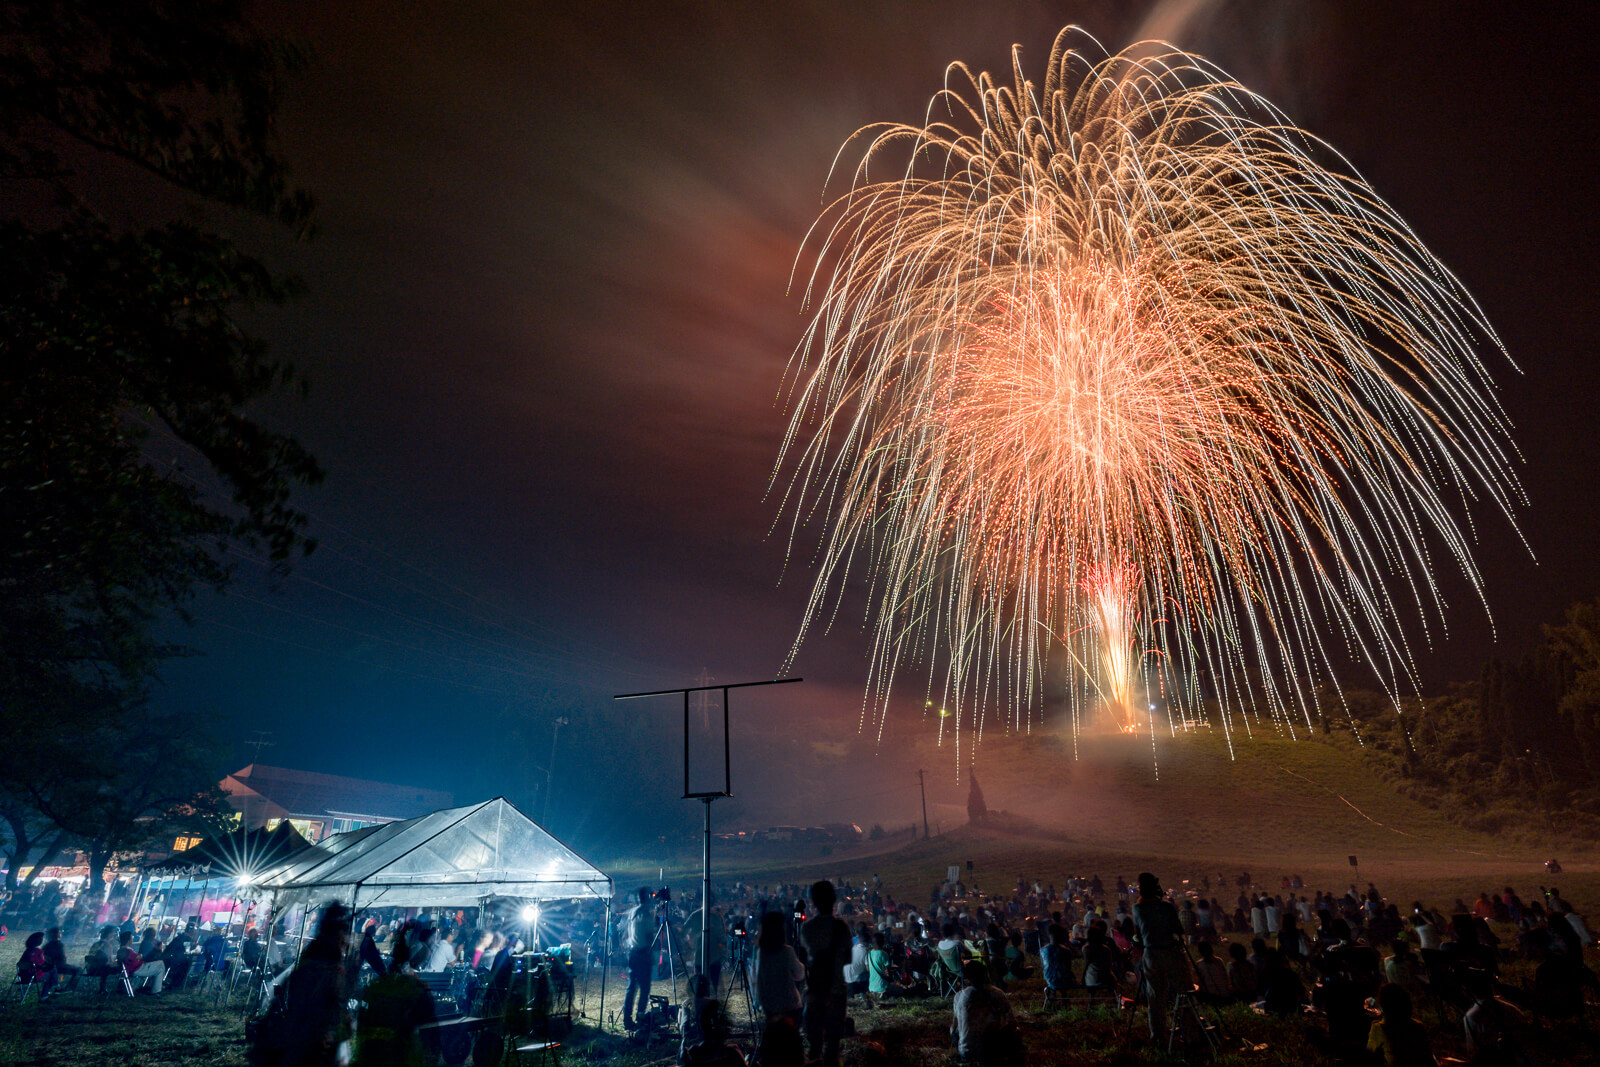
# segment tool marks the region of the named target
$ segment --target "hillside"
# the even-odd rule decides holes
[[[1231,753],[1224,737],[1205,732],[1156,738],[1115,735],[1082,738],[1074,760],[1071,739],[1044,733],[985,739],[975,767],[993,818],[982,826],[965,825],[966,770],[957,783],[950,751],[904,744],[895,757],[941,767],[929,777],[929,792],[943,832],[908,845],[891,842],[823,854],[817,846],[754,853],[726,846],[713,854],[719,880],[737,872],[762,881],[839,874],[854,878],[879,874],[890,884],[920,896],[949,864],[971,861],[984,888],[1004,888],[1021,876],[1059,883],[1069,873],[1132,874],[1152,868],[1175,886],[1186,878],[1248,870],[1264,885],[1295,872],[1321,888],[1375,879],[1388,892],[1450,899],[1476,889],[1513,885],[1528,893],[1547,880],[1542,865],[1548,851],[1463,828],[1382,780],[1360,750],[1315,739],[1239,738]],[[1563,886],[1574,900],[1600,902],[1600,867],[1591,854],[1563,854]],[[673,866],[683,873],[698,872],[698,853],[684,849]],[[849,785],[835,790],[833,804],[849,804]]]

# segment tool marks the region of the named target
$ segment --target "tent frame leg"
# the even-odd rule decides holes
[[[606,1025],[605,1004],[606,993],[609,982],[609,967],[611,959],[611,943],[612,903],[609,897],[606,902],[605,913],[605,924],[603,934],[604,952],[602,974],[602,986],[600,998],[599,1017],[600,1030],[604,1030]]]

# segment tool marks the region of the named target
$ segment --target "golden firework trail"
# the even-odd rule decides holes
[[[1015,48],[1011,85],[955,63],[921,126],[887,124],[860,130],[839,153],[859,152],[847,192],[826,207],[803,247],[812,321],[791,365],[792,420],[778,463],[793,547],[807,522],[821,518],[818,569],[795,651],[813,626],[833,624],[851,578],[862,577],[873,644],[863,716],[887,712],[892,681],[916,667],[926,706],[952,707],[957,737],[997,710],[1018,728],[1041,706],[1049,656],[1066,654],[1073,725],[1101,706],[1125,729],[1159,698],[1174,729],[1215,699],[1229,737],[1265,720],[1292,734],[1314,714],[1319,687],[1337,688],[1330,645],[1343,644],[1393,695],[1417,683],[1403,620],[1417,618],[1425,641],[1444,625],[1438,566],[1458,568],[1484,597],[1458,510],[1486,502],[1509,518],[1521,499],[1508,423],[1477,347],[1504,350],[1472,296],[1339,155],[1205,59],[1146,42],[1113,56],[1072,27],[1058,36],[1042,86],[1026,80]]]

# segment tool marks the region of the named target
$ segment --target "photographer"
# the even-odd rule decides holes
[[[1139,964],[1141,982],[1147,999],[1150,1034],[1153,1041],[1159,1041],[1166,1035],[1167,1013],[1179,992],[1188,992],[1194,988],[1183,945],[1181,924],[1175,907],[1164,897],[1157,877],[1147,872],[1138,875],[1139,899],[1134,906],[1133,917],[1144,952]]]
[[[652,905],[650,889],[642,886],[638,891],[638,904],[628,912],[624,920],[622,947],[627,954],[629,978],[623,1006],[624,1028],[629,1031],[636,1029],[634,1010],[636,1002],[641,1013],[648,1011],[652,979],[651,949],[656,931],[655,910]]]

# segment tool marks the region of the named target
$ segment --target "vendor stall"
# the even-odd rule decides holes
[[[313,848],[285,821],[273,829],[237,830],[211,837],[162,861],[145,867],[130,914],[144,915],[151,923],[169,919],[179,923],[186,919],[234,921],[238,902],[255,880],[286,865],[295,858]]]

